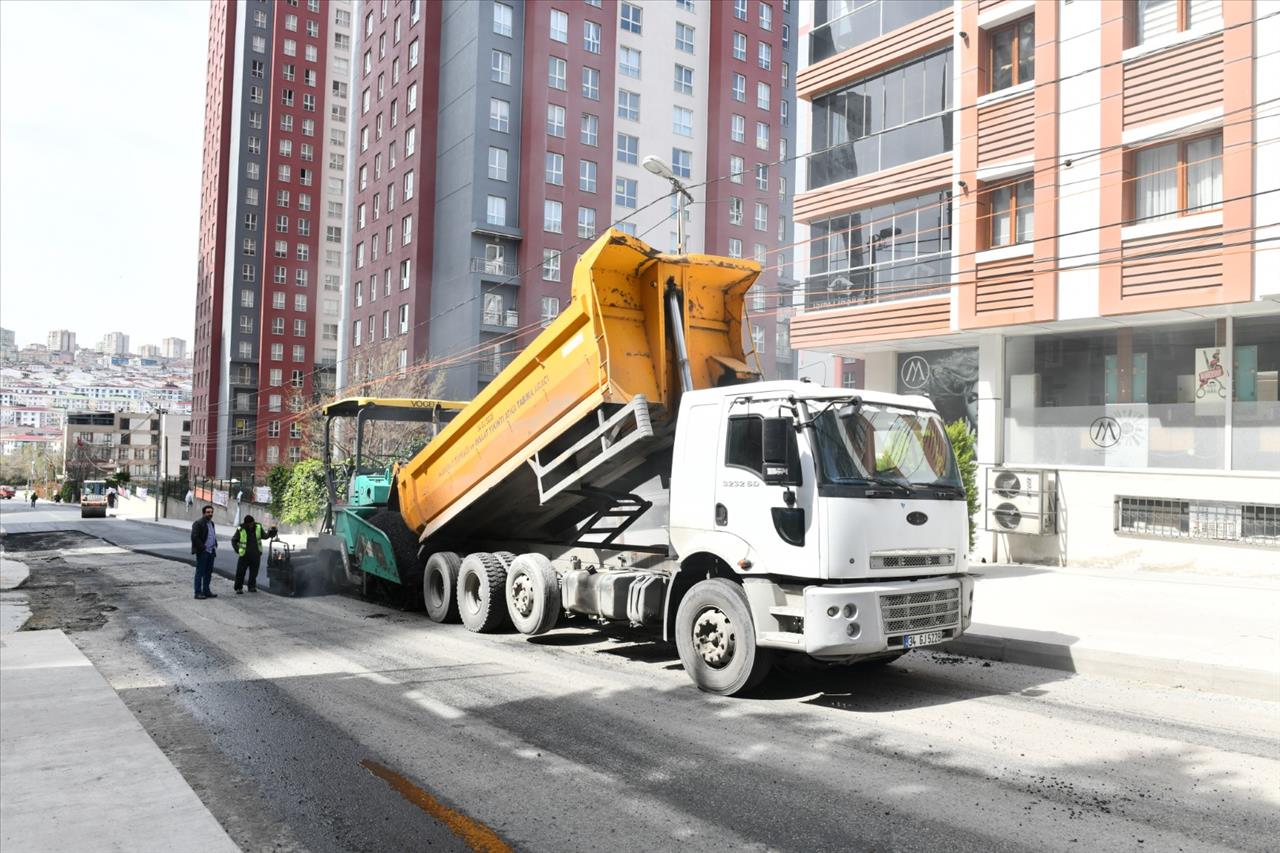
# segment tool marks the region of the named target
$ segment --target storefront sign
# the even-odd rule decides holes
[[[1195,406],[1197,415],[1222,413],[1224,409],[1229,381],[1227,361],[1222,357],[1224,347],[1209,347],[1195,349]]]
[[[949,423],[963,418],[976,434],[978,415],[978,399],[977,390],[979,358],[976,347],[900,354],[898,362],[898,393],[925,396],[932,400],[944,422]]]
[[[1109,467],[1143,468],[1148,466],[1149,432],[1148,406],[1142,404],[1106,405],[1105,415],[1094,420],[1090,426],[1089,441],[1105,453],[1105,464]]]

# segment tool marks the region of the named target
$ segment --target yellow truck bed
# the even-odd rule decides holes
[[[671,286],[683,293],[683,326],[694,389],[759,377],[746,363],[743,348],[744,296],[761,271],[755,262],[713,256],[664,254],[617,230],[609,230],[586,251],[575,266],[570,304],[426,447],[397,471],[396,483],[400,512],[419,538],[539,538],[575,523],[574,505],[590,504],[579,491],[560,493],[553,501],[539,489],[534,472],[538,459],[572,457],[574,438],[598,427],[605,417],[643,396],[656,439],[637,444],[636,458],[599,473],[594,486],[618,477],[620,488],[628,488],[627,469],[642,470],[644,454],[661,451],[661,433],[677,410],[681,386],[665,297]]]

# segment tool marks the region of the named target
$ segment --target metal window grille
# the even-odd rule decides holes
[[[1115,533],[1127,536],[1218,542],[1230,542],[1280,548],[1280,506],[1216,501],[1153,498],[1118,495],[1115,500]]]

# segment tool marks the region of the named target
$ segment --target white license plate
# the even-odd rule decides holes
[[[913,648],[935,644],[945,641],[947,639],[946,632],[942,631],[929,632],[912,635],[905,635],[903,642],[904,648]]]

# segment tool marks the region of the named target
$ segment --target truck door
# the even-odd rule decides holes
[[[779,401],[752,401],[748,403],[730,400],[726,402],[717,468],[715,523],[717,528],[729,531],[748,543],[751,549],[751,574],[766,573],[818,578],[820,538],[817,534],[816,491],[812,459],[793,431],[789,434],[793,443],[794,474],[798,474],[799,485],[785,487],[765,483],[763,475],[762,440],[764,417],[791,416],[789,409],[779,409]],[[774,510],[799,509],[804,515],[798,538],[782,521],[783,514]],[[787,491],[794,494],[794,504],[788,505]]]

